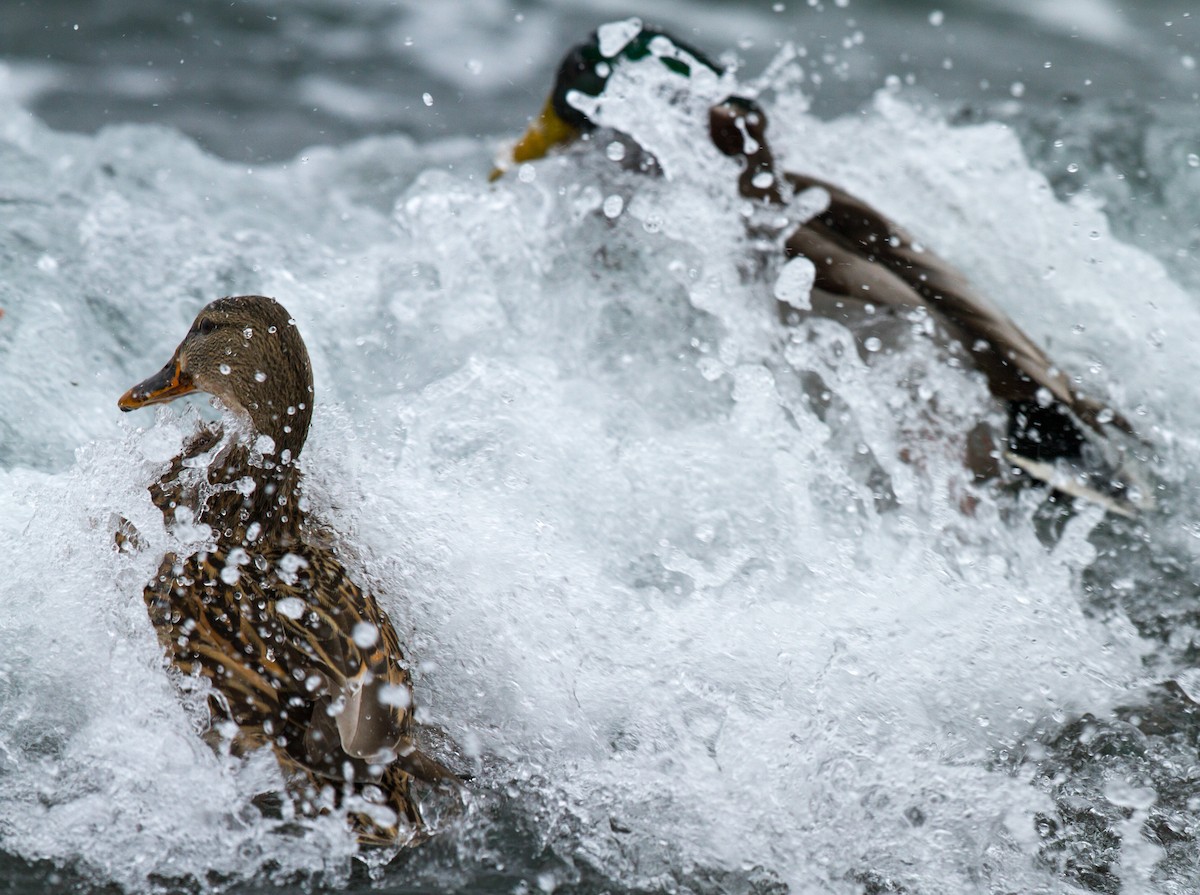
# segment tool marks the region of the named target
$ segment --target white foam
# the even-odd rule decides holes
[[[601,55],[607,58],[613,58],[633,40],[642,30],[642,21],[635,17],[621,21],[606,23],[598,28],[596,33],[598,46]]]
[[[1110,704],[1138,674],[1142,645],[1119,624],[1086,616],[1080,582],[1098,512],[1082,511],[1053,550],[1038,542],[1029,520],[1035,501],[975,491],[959,462],[964,431],[990,409],[979,378],[951,368],[922,338],[864,364],[845,328],[826,320],[780,329],[771,282],[745,236],[729,160],[671,134],[672,106],[652,121],[618,121],[659,154],[670,181],[625,172],[594,147],[539,162],[536,179],[486,185],[488,146],[379,140],[306,154],[309,163],[251,170],[211,159],[169,131],[123,126],[90,138],[54,134],[32,121],[4,126],[0,189],[27,202],[23,220],[0,233],[12,273],[1,325],[0,553],[7,558],[0,598],[0,846],[23,857],[79,863],[132,890],[158,875],[253,877],[271,866],[340,878],[353,843],[332,817],[291,839],[248,809],[276,772],[266,759],[244,766],[212,754],[196,735],[200,696],[181,699],[163,671],[140,591],[170,541],[145,490],[198,415],[170,410],[122,419],[115,398],[164,362],[205,300],[240,291],[273,294],[291,310],[313,356],[318,410],[303,461],[313,511],[341,533],[352,572],[379,595],[418,664],[416,700],[423,715],[481,757],[476,788],[511,793],[537,835],[564,854],[586,854],[624,886],[652,886],[657,866],[764,867],[797,890],[856,891],[852,873],[867,866],[915,882],[922,893],[968,891],[982,860],[1015,891],[1046,883],[1025,828],[1046,797],[996,759],[1041,720]],[[887,98],[869,115],[827,124],[805,116],[786,94],[770,107],[774,148],[786,163],[845,184],[896,216],[966,270],[1095,392],[1132,411],[1149,436],[1194,430],[1195,305],[1140,251],[1085,235],[1105,222],[1098,209],[1056,203],[1000,125],[951,129]],[[135,555],[113,550],[115,517],[128,517],[147,542]],[[827,384],[827,407],[815,407],[798,383],[814,372]],[[1197,445],[1179,436],[1168,475],[1183,476]],[[615,194],[625,210],[610,219],[601,203]],[[53,276],[36,263],[47,252],[59,261]]]

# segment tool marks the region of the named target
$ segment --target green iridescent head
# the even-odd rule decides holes
[[[623,62],[635,62],[653,56],[667,69],[686,78],[693,76],[692,64],[682,57],[688,57],[718,76],[722,70],[699,51],[660,30],[642,27],[634,21],[614,23],[594,32],[588,40],[572,48],[566,55],[560,65],[550,99],[553,110],[561,120],[581,132],[596,127],[585,114],[570,103],[569,94],[576,92],[596,97],[602,94],[614,69]],[[615,29],[617,34],[606,33],[604,29]],[[671,49],[680,49],[683,53],[670,53]],[[629,32],[634,32],[627,40],[621,41]]]
[[[525,134],[492,172],[493,181],[511,164],[543,159],[554,147],[565,145],[598,127],[572,100],[574,96],[601,97],[619,65],[654,59],[671,72],[686,79],[694,78],[699,68],[717,78],[723,70],[700,51],[660,30],[643,27],[637,18],[600,26],[587,40],[570,49],[562,60],[551,92],[539,116],[531,122]],[[720,153],[747,159],[743,180],[771,167],[772,161],[763,136],[767,121],[756,101],[731,94],[710,107],[709,136]],[[745,187],[742,192],[751,197],[767,195],[775,199],[775,190]]]
[[[542,158],[554,147],[572,142],[582,134],[595,129],[596,124],[569,101],[573,93],[596,97],[602,94],[614,69],[624,62],[635,62],[654,56],[669,70],[685,77],[692,77],[694,64],[720,75],[721,69],[699,51],[659,30],[643,27],[637,19],[603,25],[585,41],[569,50],[559,67],[553,88],[540,115],[531,122],[527,131],[512,149],[510,158],[500,161],[491,178],[496,180],[512,162],[521,163]]]

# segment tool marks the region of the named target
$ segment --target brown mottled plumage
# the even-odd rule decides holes
[[[236,755],[269,745],[281,765],[291,797],[302,814],[344,810],[363,844],[402,844],[420,837],[423,822],[411,789],[414,778],[436,783],[455,779],[452,773],[414,747],[412,689],[397,636],[384,611],[349,578],[331,541],[309,522],[300,497],[301,476],[296,465],[311,421],[313,393],[309,356],[293,321],[279,302],[258,295],[218,299],[203,309],[164,370],[125,393],[119,406],[126,411],[200,390],[217,396],[243,422],[228,433],[219,426],[204,429],[188,443],[150,492],[169,525],[185,518],[212,529],[211,540],[190,556],[168,553],[144,593],[149,614],[171,664],[185,675],[199,675],[211,682],[209,740],[219,749],[225,741]]]

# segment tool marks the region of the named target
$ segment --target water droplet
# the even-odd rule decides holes
[[[245,327],[243,330],[243,334],[244,338],[248,340],[253,337],[253,327]]]
[[[411,694],[406,687],[384,683],[378,690],[378,701],[383,705],[395,707],[403,710],[409,708],[412,702]]]
[[[522,183],[528,184],[533,182],[536,178],[536,168],[531,164],[527,163],[521,165],[518,171],[518,180]]]
[[[931,25],[935,27],[940,27],[944,21],[944,13],[940,10],[934,10],[929,15],[928,19]]]
[[[1157,794],[1154,788],[1150,786],[1138,786],[1126,780],[1115,779],[1109,781],[1104,788],[1104,794],[1106,799],[1113,804],[1138,810],[1144,810],[1149,808],[1157,801]]]
[[[602,208],[606,217],[610,219],[614,219],[620,215],[624,207],[624,200],[618,195],[610,195],[604,201]]]
[[[260,371],[256,371],[254,377],[256,381],[260,383],[266,381],[267,376],[264,372]]]
[[[1015,98],[1022,98],[1025,92],[1025,85],[1019,81],[1015,81],[1010,86],[1010,94]]]
[[[1076,163],[1068,163],[1066,170],[1070,173],[1078,173],[1080,166]]]
[[[356,624],[352,631],[352,638],[355,644],[362,649],[368,649],[375,645],[379,639],[379,629],[372,623],[363,621]]]
[[[598,48],[602,56],[606,58],[613,58],[627,46],[642,31],[642,21],[638,18],[632,17],[625,20],[607,23],[598,27],[596,33]]]
[[[1187,156],[1187,162],[1190,167],[1200,167],[1200,155],[1193,153],[1189,153]]]
[[[797,310],[809,310],[811,306],[811,290],[815,281],[816,271],[812,262],[804,257],[796,257],[786,263],[780,272],[774,287],[774,295],[777,300]]]
[[[290,585],[296,583],[298,570],[308,566],[307,561],[302,557],[293,553],[287,553],[277,561],[277,566],[279,577],[286,583]]]
[[[622,161],[626,155],[626,147],[619,141],[612,141],[606,148],[605,153],[608,159],[615,162]]]
[[[427,107],[431,107],[433,104],[433,98],[431,94],[427,92],[422,94],[422,98],[423,102]]]
[[[482,62],[476,59],[469,59],[466,63],[466,68],[468,72],[474,75],[480,74],[483,70],[483,66]]]
[[[774,182],[774,175],[768,171],[762,171],[755,174],[752,179],[752,185],[757,188],[762,189],[770,187]]]
[[[225,363],[221,363],[219,366],[219,372],[223,375],[229,375],[231,372],[231,366]]]
[[[304,609],[304,602],[298,598],[292,597],[288,597],[277,601],[275,605],[278,613],[288,618],[294,619],[298,619],[302,616]]]
[[[872,353],[880,351],[882,347],[882,341],[877,337],[872,336],[867,338],[864,342],[864,346],[868,352],[872,352]]]

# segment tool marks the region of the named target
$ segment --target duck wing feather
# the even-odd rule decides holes
[[[871,206],[827,181],[790,172],[785,176],[797,192],[817,187],[829,195],[829,206],[787,238],[787,257],[802,255],[810,259],[816,268],[815,289],[845,299],[905,309],[924,307],[971,356],[974,364],[984,373],[994,396],[1007,401],[1035,401],[1042,387],[1092,430],[1103,436],[1102,419],[1131,435],[1135,433],[1129,421],[1106,404],[1073,389],[1068,377],[1031,338],[1006,315],[973,289],[961,272],[924,247],[906,231]]]

